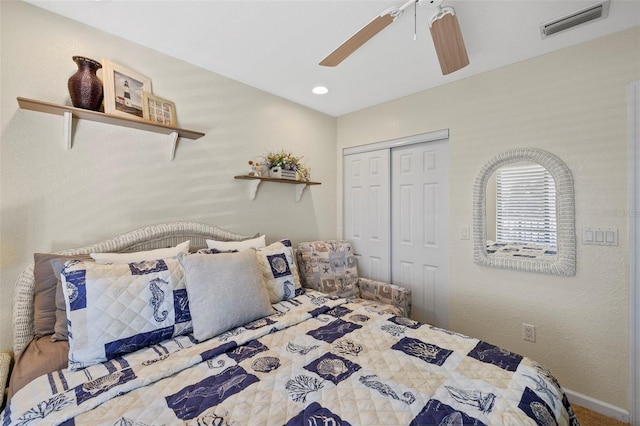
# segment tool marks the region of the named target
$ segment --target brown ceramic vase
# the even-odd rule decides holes
[[[100,63],[92,59],[80,56],[73,56],[72,58],[79,68],[68,80],[68,88],[73,107],[97,111],[101,106],[103,98],[103,85],[96,73],[98,69],[103,68]]]

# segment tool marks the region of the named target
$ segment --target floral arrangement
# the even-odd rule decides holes
[[[284,170],[291,170],[296,171],[302,167],[301,161],[301,157],[297,157],[293,155],[290,151],[280,150],[282,151],[276,151],[268,152],[264,157],[265,162],[270,169],[274,167],[279,167]]]
[[[269,176],[273,177],[275,172],[277,177],[281,177],[280,172],[283,177],[285,172],[293,173],[291,177],[301,181],[310,181],[310,169],[301,162],[301,157],[294,156],[290,151],[281,150],[279,151],[270,151],[265,155],[261,157],[262,161],[257,161],[249,160],[248,163],[250,167],[250,175],[261,177]]]

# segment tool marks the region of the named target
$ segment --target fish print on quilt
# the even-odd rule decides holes
[[[195,418],[210,408],[216,406],[232,395],[236,394],[259,380],[255,375],[249,373],[241,367],[236,365],[225,370],[218,375],[208,377],[199,382],[184,388],[177,393],[166,397],[167,404],[175,413],[176,417],[182,420],[190,420]]]

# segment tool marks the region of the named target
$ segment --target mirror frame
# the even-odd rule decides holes
[[[556,156],[546,151],[533,148],[517,148],[497,155],[483,166],[476,179],[474,187],[473,208],[474,252],[474,262],[478,265],[517,270],[570,276],[574,276],[576,272],[576,246],[575,223],[574,186],[571,172],[564,162]],[[487,235],[486,216],[486,189],[487,181],[496,170],[504,165],[523,161],[528,161],[538,163],[547,169],[554,179],[556,187],[557,247],[556,261],[517,258],[489,255],[486,249]]]

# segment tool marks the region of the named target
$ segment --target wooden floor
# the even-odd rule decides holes
[[[581,426],[625,426],[629,423],[624,423],[595,412],[580,406],[574,405],[572,403],[572,407],[576,415]]]

